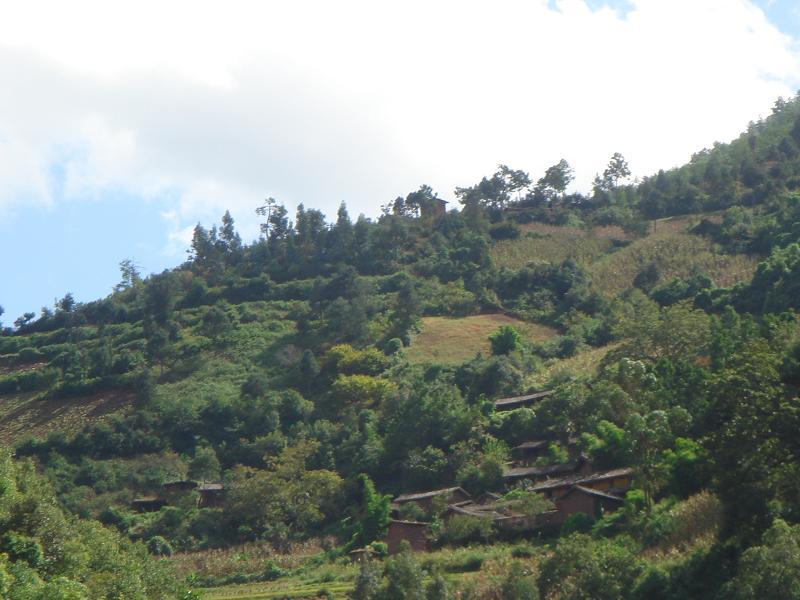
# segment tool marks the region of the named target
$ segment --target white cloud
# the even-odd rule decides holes
[[[584,188],[613,152],[621,150],[639,176],[685,161],[693,151],[736,135],[750,120],[766,113],[778,95],[790,95],[800,80],[800,64],[791,41],[767,21],[761,11],[745,0],[636,0],[624,17],[609,9],[591,11],[582,0],[560,0],[554,10],[547,1],[443,2],[201,2],[26,2],[2,9],[0,20],[0,205],[45,202],[122,191],[145,198],[173,198],[172,243],[184,240],[191,223],[216,218],[229,206],[249,238],[258,232],[251,210],[267,195],[332,211],[344,199],[353,213],[375,214],[379,205],[426,182],[448,197],[456,185],[468,185],[503,162],[537,175],[563,156],[574,165]]]

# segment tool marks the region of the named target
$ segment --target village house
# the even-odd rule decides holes
[[[478,505],[484,505],[491,504],[495,503],[501,499],[500,495],[490,492],[484,492],[474,499],[474,503]]]
[[[578,513],[583,513],[594,518],[600,518],[604,515],[616,511],[624,502],[623,498],[594,489],[578,485],[574,485],[562,495],[555,500],[556,511],[557,515],[555,522],[562,523],[571,515]]]
[[[347,553],[351,561],[361,563],[370,561],[374,557],[374,552],[369,548],[357,548]]]
[[[198,492],[197,506],[200,508],[214,508],[221,507],[224,502],[224,485],[220,483],[203,483],[193,480],[175,480],[162,484],[164,495],[171,503],[177,502],[179,498],[193,491]]]
[[[561,478],[546,480],[532,487],[531,491],[542,493],[549,498],[555,499],[562,496],[572,487],[578,485],[582,487],[605,492],[612,495],[622,496],[632,485],[634,470],[630,468],[621,468],[608,471],[586,475],[582,474],[576,474]]]
[[[534,405],[543,399],[553,394],[554,390],[548,390],[530,394],[507,398],[499,399],[494,402],[495,408],[496,410],[501,411],[511,410],[523,407],[528,407]]]
[[[446,213],[448,201],[438,198],[434,198],[429,202],[423,202],[420,206],[420,214],[423,219],[437,219],[444,216]]]
[[[511,453],[515,467],[528,466],[533,466],[538,461],[546,456],[549,450],[550,444],[558,442],[555,440],[533,440],[519,444],[511,449]],[[580,455],[580,451],[577,437],[570,437],[565,445],[568,452],[570,460],[576,460]]]
[[[389,554],[395,554],[402,550],[403,542],[408,542],[411,549],[416,552],[425,551],[429,549],[430,545],[428,537],[430,532],[430,523],[412,521],[392,520],[389,525],[385,539],[388,549]]]
[[[531,440],[518,445],[511,449],[511,455],[514,461],[514,466],[531,466],[540,458],[546,456],[549,447],[550,441],[544,440]]]
[[[518,481],[525,480],[540,481],[556,477],[563,477],[569,475],[575,475],[588,476],[591,472],[591,463],[585,456],[581,455],[577,460],[566,463],[542,466],[535,466],[513,467],[505,470],[503,477],[507,484],[512,485]]]
[[[199,486],[198,482],[191,480],[176,480],[163,483],[162,486],[162,494],[167,500],[169,504],[181,503],[181,499],[195,490]]]
[[[198,487],[198,482],[193,480],[175,480],[167,482],[161,485],[165,493],[184,493],[192,491]]]
[[[491,520],[498,528],[507,529],[524,525],[526,521],[525,515],[509,509],[501,504],[497,502],[486,504],[480,504],[470,502],[457,505],[449,505],[443,516],[444,521],[447,522],[453,517],[458,515],[486,519]]]
[[[134,499],[131,503],[131,508],[140,513],[147,512],[157,512],[163,507],[168,504],[166,499],[157,497],[149,496],[151,497],[141,497]]]
[[[221,507],[224,502],[224,486],[220,483],[205,483],[200,485],[196,488],[199,494],[198,505],[199,508],[214,508]]]
[[[471,500],[470,494],[460,487],[450,487],[441,489],[423,492],[401,495],[395,498],[392,504],[392,509],[397,510],[403,505],[407,503],[414,503],[427,513],[431,513],[434,508],[434,502],[437,498],[441,502],[448,504],[455,504]]]

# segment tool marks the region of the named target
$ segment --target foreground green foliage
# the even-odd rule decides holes
[[[65,514],[58,505],[48,482],[37,474],[30,463],[14,463],[6,453],[0,457],[0,528],[3,532],[0,542],[0,597],[21,600],[29,598],[83,600],[106,598],[175,598],[179,596],[175,583],[165,568],[150,557],[141,545],[134,545],[117,534],[95,522],[81,520]]]

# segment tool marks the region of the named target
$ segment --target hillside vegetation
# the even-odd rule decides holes
[[[566,194],[573,170],[561,159],[534,182],[527,173],[507,167],[455,192],[462,210],[448,212],[428,185],[384,205],[379,219],[351,218],[343,204],[334,222],[301,205],[293,217],[273,198],[256,208],[263,221],[261,238],[244,244],[228,212],[217,226],[196,226],[186,263],[145,278],[125,260],[113,295],[81,305],[68,293],[51,307],[22,315],[0,337],[0,435],[9,448],[0,500],[0,595],[11,598],[192,598],[183,584],[210,597],[273,597],[468,598],[778,598],[800,588],[800,448],[797,439],[800,410],[800,101],[777,102],[773,113],[733,142],[697,153],[687,165],[632,183],[625,159],[615,154],[589,194]],[[426,531],[415,543],[432,551],[418,555],[384,544],[393,518]],[[455,488],[471,499],[403,500],[398,494]],[[369,552],[374,559],[353,565],[352,551]]]

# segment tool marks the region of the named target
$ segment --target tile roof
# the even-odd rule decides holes
[[[589,495],[621,503],[623,503],[624,499],[618,496],[601,491],[579,485],[574,485],[559,498],[562,498],[574,492],[580,492]]]
[[[531,441],[524,442],[512,448],[512,450],[526,450],[530,449],[533,450],[548,446],[550,442],[546,440],[535,440]]]
[[[220,491],[224,489],[224,485],[220,483],[206,483],[198,486],[197,489],[199,491]]]
[[[466,491],[459,487],[450,487],[441,489],[423,492],[400,495],[394,499],[393,503],[402,503],[410,501],[420,500],[453,493],[457,491],[460,491],[468,497],[471,497]]]
[[[532,440],[524,442],[512,448],[512,450],[536,450],[547,446],[552,443],[561,443],[564,441],[555,439],[556,440]],[[570,436],[567,441],[567,446],[573,446],[579,443],[579,438],[575,436]]]
[[[534,400],[538,400],[546,397],[554,393],[554,390],[548,390],[531,394],[514,397],[499,399],[494,402],[496,408],[507,408],[521,405]]]
[[[447,511],[457,514],[481,518],[488,518],[496,521],[520,518],[525,515],[511,511],[504,507],[496,504],[494,505],[465,505],[450,505]]]
[[[520,467],[514,467],[506,470],[503,475],[504,478],[510,479],[526,477],[547,477],[552,475],[556,475],[573,472],[580,468],[584,461],[574,461],[576,462],[563,463],[554,465],[542,466]]]
[[[536,485],[531,488],[532,491],[544,491],[572,485],[584,484],[632,475],[635,471],[631,468],[621,468],[589,475],[574,475],[558,479],[547,480]]]

